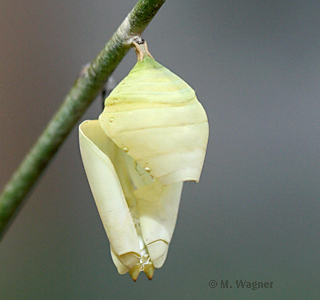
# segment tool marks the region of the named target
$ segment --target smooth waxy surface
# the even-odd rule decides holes
[[[142,61],[138,61],[127,77],[123,80],[119,84],[105,101],[105,108],[99,119],[102,128],[109,137],[121,148],[128,149],[128,154],[134,158],[142,167],[150,169],[150,174],[165,185],[188,180],[198,181],[202,170],[208,138],[208,123],[205,111],[196,97],[194,90],[183,80],[149,56],[145,56]]]

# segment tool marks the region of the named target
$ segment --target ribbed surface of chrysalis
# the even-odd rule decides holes
[[[202,170],[208,138],[208,125],[206,113],[197,99],[193,89],[179,77],[147,55],[142,60],[138,62],[127,76],[122,80],[105,101],[105,108],[99,119],[101,127],[117,146],[123,149],[154,177],[159,179],[162,184],[166,185],[181,181],[192,180],[198,181]]]

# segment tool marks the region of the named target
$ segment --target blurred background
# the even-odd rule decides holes
[[[168,0],[144,33],[151,52],[157,60],[187,81],[195,90],[208,115],[210,126],[210,137],[204,169],[199,184],[185,183],[178,221],[165,266],[156,271],[151,283],[143,273],[134,284],[129,275],[119,276],[110,258],[109,246],[86,179],[78,149],[77,128],[74,129],[28,197],[20,212],[0,243],[0,300],[23,299],[198,299],[319,299],[320,195],[320,121],[320,34],[320,1],[186,0]],[[0,2],[0,188],[5,184],[54,113],[74,82],[83,65],[93,60],[134,5],[136,0],[61,1],[14,0]],[[135,52],[131,50],[113,74],[116,81],[120,81],[136,63]],[[236,280],[273,282],[272,288],[255,290],[236,288]],[[101,99],[97,99],[81,119],[96,119],[101,111]],[[221,280],[228,280],[232,288],[224,289],[220,287]],[[218,281],[218,288],[209,288],[210,280]]]

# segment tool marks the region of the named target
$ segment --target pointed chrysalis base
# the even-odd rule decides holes
[[[143,271],[149,279],[150,281],[153,277],[153,273],[154,275],[155,268],[148,254],[144,254],[140,259],[140,262],[135,266],[131,269],[130,268],[129,273],[131,277],[134,281],[136,281],[141,271]]]

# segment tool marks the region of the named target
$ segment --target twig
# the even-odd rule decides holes
[[[79,119],[104,86],[108,78],[131,47],[132,42],[141,40],[141,34],[166,0],[140,0],[135,6],[94,61],[81,74],[67,95],[62,104],[40,136],[38,140],[32,148],[4,188],[0,196],[0,238],[3,236],[5,228],[23,201],[23,200],[35,183],[48,163],[50,161]]]

